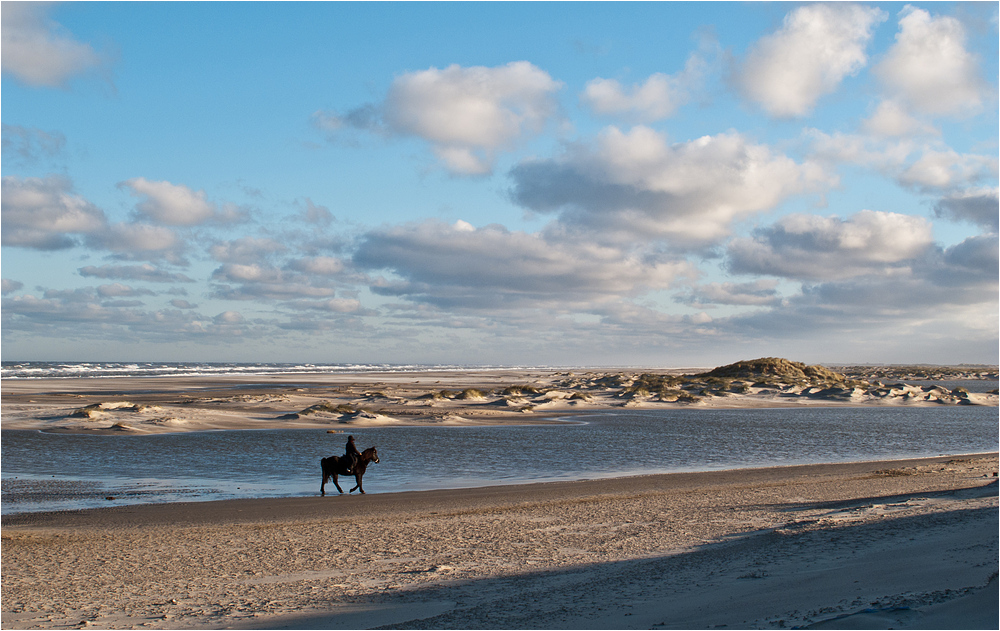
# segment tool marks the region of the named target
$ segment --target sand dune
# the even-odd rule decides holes
[[[730,366],[699,374],[680,370],[648,372],[580,372],[549,370],[518,371],[504,370],[401,374],[237,376],[191,379],[168,378],[4,381],[3,386],[3,427],[69,432],[118,432],[129,426],[136,432],[192,431],[210,429],[281,428],[440,424],[444,418],[449,423],[481,424],[558,422],[558,418],[586,411],[618,408],[667,409],[674,407],[721,408],[809,406],[887,406],[998,405],[997,393],[975,393],[933,385],[870,381],[776,359],[779,374],[741,374]]]

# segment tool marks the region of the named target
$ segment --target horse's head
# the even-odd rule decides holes
[[[378,453],[374,446],[367,449],[362,452],[362,458],[370,461],[374,463],[379,463]]]

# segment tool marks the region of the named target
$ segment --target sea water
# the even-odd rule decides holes
[[[998,447],[998,412],[996,407],[942,406],[929,407],[815,407],[764,409],[682,409],[603,412],[580,416],[562,424],[452,427],[380,427],[351,429],[359,449],[376,446],[382,462],[370,465],[363,481],[367,493],[380,493],[737,468],[919,457],[996,451]],[[343,454],[347,434],[305,429],[301,430],[242,430],[146,435],[74,435],[12,429],[2,431],[2,513],[60,510],[128,504],[262,497],[310,496],[319,494],[321,457]],[[340,480],[345,491],[355,484],[353,478]],[[336,488],[328,483],[327,492],[336,494]]]

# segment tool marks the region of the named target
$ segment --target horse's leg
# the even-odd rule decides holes
[[[354,477],[356,478],[357,485],[350,490],[351,493],[355,490],[359,490],[361,494],[365,494],[362,485],[362,474],[358,474]]]
[[[344,492],[342,488],[340,486],[338,480],[338,475],[335,471],[333,474],[332,472],[332,480],[339,492],[339,493],[343,494]]]

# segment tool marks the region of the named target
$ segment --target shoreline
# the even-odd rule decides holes
[[[659,628],[808,626],[990,628],[997,620],[997,453],[974,455],[663,474],[597,480],[395,493],[148,505],[3,517],[3,627],[13,629],[95,626],[103,628],[445,628]]]
[[[884,466],[896,463],[922,463],[942,460],[988,458],[996,452],[976,452],[890,457],[830,462],[802,462],[776,465],[769,464],[738,466],[727,468],[703,468],[693,467],[670,471],[657,471],[646,473],[551,480],[517,480],[505,483],[483,484],[468,486],[441,486],[429,489],[393,490],[377,490],[368,495],[397,496],[416,493],[446,492],[458,492],[527,487],[540,485],[577,484],[615,482],[667,476],[738,475],[744,473],[772,470],[783,471],[801,470],[802,472],[829,467],[848,468],[855,466],[866,468],[873,464]],[[94,511],[115,511],[123,509],[150,507],[164,507],[163,512],[170,512],[182,505],[195,504],[254,503],[303,500],[316,497],[314,493],[303,495],[271,496],[216,499],[163,501],[129,503],[120,501],[112,505],[73,507],[47,510],[24,510],[0,514],[3,526],[32,522],[30,518],[22,520],[23,515],[41,516]],[[269,429],[253,430],[209,430],[214,431],[273,431]],[[30,492],[32,483],[28,482],[26,492]],[[107,494],[103,489],[97,496],[103,496]],[[11,430],[16,431],[44,431],[40,430]],[[43,485],[48,481],[37,480]]]
[[[743,478],[747,481],[765,481],[803,476],[827,475],[835,471],[841,474],[863,474],[894,465],[918,467],[958,460],[979,460],[1000,457],[1000,452],[975,452],[917,457],[883,458],[842,462],[827,462],[752,466],[721,469],[704,469],[568,480],[522,482],[424,490],[380,491],[364,495],[344,494],[329,497],[365,497],[367,511],[374,504],[417,504],[432,496],[465,495],[504,496],[540,490],[544,493],[561,493],[578,486],[593,486],[592,492],[599,492],[600,486],[619,487],[631,484],[635,492],[664,485],[681,488],[687,485],[714,482],[715,477],[724,480]],[[309,508],[313,501],[327,501],[322,497],[312,495],[135,504],[94,508],[14,513],[0,516],[0,526],[38,526],[61,523],[63,517],[76,528],[91,523],[116,522],[119,513],[127,512],[132,523],[169,523],[177,515],[199,515],[198,521],[218,520],[211,514],[233,516],[235,512],[248,512],[257,520],[261,514],[277,512],[279,506],[283,519],[300,519],[294,512],[301,507]],[[390,500],[371,499],[391,496]]]

